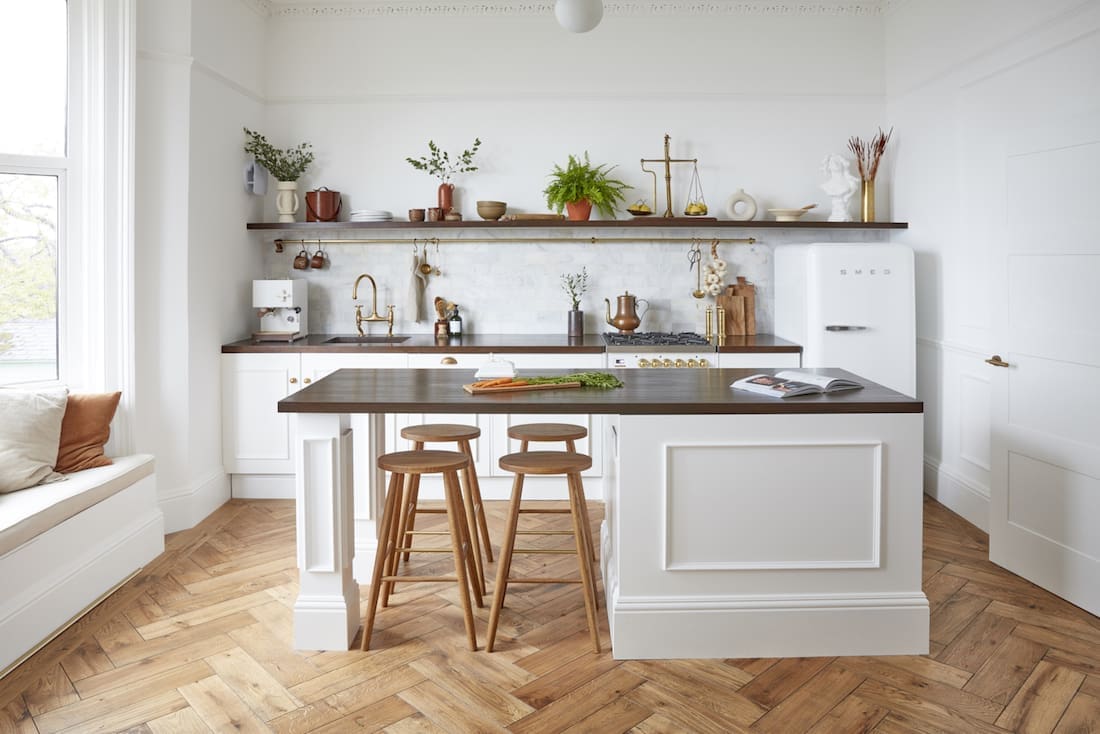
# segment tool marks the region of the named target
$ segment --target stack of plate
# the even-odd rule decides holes
[[[393,219],[392,213],[388,211],[382,210],[361,209],[350,211],[350,221],[357,222],[366,222],[389,221]]]

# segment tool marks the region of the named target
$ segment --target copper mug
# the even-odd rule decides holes
[[[437,222],[443,220],[443,212],[442,208],[438,207],[427,208],[427,220],[433,222]]]
[[[292,268],[302,270],[309,269],[310,265],[310,257],[308,253],[305,249],[302,249],[294,259]]]
[[[425,209],[419,208],[410,209],[408,215],[409,220],[415,222],[421,222],[425,220]]]
[[[319,269],[323,268],[325,261],[325,254],[323,250],[319,249],[311,258],[310,263],[311,267],[315,269]]]

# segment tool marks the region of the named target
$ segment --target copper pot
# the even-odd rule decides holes
[[[626,291],[623,295],[617,296],[617,308],[615,316],[611,316],[610,300],[605,298],[606,310],[606,323],[618,329],[620,333],[633,333],[640,324],[642,318],[648,310],[649,302],[644,299],[640,299]],[[645,307],[639,315],[637,311],[637,303],[644,303]]]
[[[305,193],[307,213],[306,221],[318,221],[325,222],[336,221],[342,204],[340,192],[330,190],[324,187]]]

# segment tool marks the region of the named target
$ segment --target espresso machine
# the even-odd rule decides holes
[[[308,336],[308,283],[304,280],[278,279],[280,280],[253,280],[252,303],[260,320],[259,330],[252,333],[253,340],[268,341],[291,341]]]

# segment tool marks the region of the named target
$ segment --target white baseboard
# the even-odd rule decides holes
[[[229,476],[221,471],[215,471],[204,477],[193,481],[184,487],[174,492],[160,493],[159,504],[165,518],[165,531],[170,533],[192,528],[231,498],[230,491]]]
[[[859,655],[917,655],[929,653],[929,604],[924,594],[895,594],[757,598],[640,600],[613,598],[608,604],[608,613],[613,616],[612,645],[615,659],[723,658]]]
[[[151,475],[34,538],[0,559],[0,574],[6,585],[0,609],[0,671],[6,671],[54,637],[139,569],[164,551],[164,518],[155,501],[155,480]],[[119,525],[120,518],[129,519],[125,525]]]
[[[987,488],[982,488],[951,472],[936,462],[926,457],[924,461],[924,492],[928,495],[985,532],[989,532],[990,499]]]
[[[294,474],[234,474],[230,476],[232,497],[240,499],[295,499]]]

